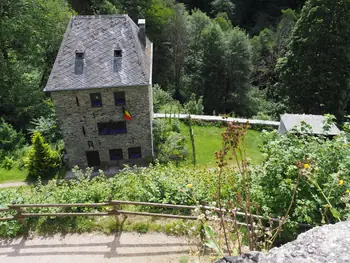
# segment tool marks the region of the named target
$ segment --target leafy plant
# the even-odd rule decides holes
[[[189,101],[185,104],[184,103],[184,108],[186,112],[186,113],[198,115],[202,115],[204,110],[203,101],[203,96],[200,96],[198,100],[196,100],[196,97],[194,93],[192,93]]]
[[[32,146],[28,153],[28,157],[27,166],[29,172],[28,176],[33,179],[40,177],[47,177],[53,174],[61,165],[60,156],[58,152],[51,149],[50,144],[46,143],[43,137],[40,132],[34,132],[32,139]]]
[[[168,119],[155,120],[153,124],[153,131],[155,150],[156,156],[159,161],[163,163],[166,163],[170,161],[174,161],[178,162],[180,160],[184,159],[187,155],[187,150],[185,147],[185,137],[180,134],[180,124],[179,120],[170,118]]]
[[[15,130],[12,125],[6,122],[1,117],[0,122],[0,159],[2,154],[4,155],[10,153],[16,149],[19,148],[24,145],[25,141],[23,134]]]

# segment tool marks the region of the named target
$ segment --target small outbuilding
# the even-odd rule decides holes
[[[324,132],[324,127],[327,121],[327,117],[320,115],[309,115],[301,114],[303,115],[295,114],[282,114],[281,117],[280,124],[278,130],[278,134],[284,134],[291,131],[295,128],[299,133],[305,133],[301,129],[302,122],[304,122],[308,125],[310,129],[310,133],[314,135],[320,135],[335,136],[340,134],[340,131],[336,125],[332,124],[329,131]]]

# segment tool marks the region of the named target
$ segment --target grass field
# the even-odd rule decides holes
[[[193,129],[195,141],[196,154],[197,164],[202,165],[215,166],[215,160],[214,153],[221,149],[222,142],[221,139],[221,135],[225,130],[225,128],[220,128],[213,126],[193,126]],[[262,141],[260,136],[260,132],[254,130],[250,130],[247,132],[246,143],[247,155],[251,160],[252,164],[258,164],[262,162],[264,158],[260,151],[258,146]],[[188,161],[192,161],[192,148],[189,133],[189,127],[182,123],[181,126],[181,132],[186,138],[186,145],[189,151]]]
[[[0,169],[0,183],[8,182],[12,182],[25,181],[27,176],[27,170],[23,169],[24,170],[20,170],[16,168],[9,170],[1,168]]]

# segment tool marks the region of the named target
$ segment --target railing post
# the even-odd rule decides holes
[[[118,211],[120,208],[119,204],[114,204],[113,207],[113,214],[115,214],[116,224],[116,230],[117,232],[121,230],[119,229],[118,231],[118,229],[120,226],[119,215]]]
[[[18,213],[13,217],[16,219],[21,222],[24,227],[27,228],[27,224],[25,220],[25,218],[22,214],[24,211],[19,207],[13,207],[9,206],[9,208],[13,209]]]

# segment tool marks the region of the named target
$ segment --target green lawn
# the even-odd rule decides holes
[[[24,170],[20,170],[16,168],[9,170],[1,168],[0,169],[0,183],[8,182],[12,182],[25,181],[27,176],[27,170],[23,169]]]
[[[225,130],[225,128],[220,128],[213,126],[193,126],[193,129],[195,141],[196,154],[197,164],[202,165],[215,166],[215,160],[214,153],[221,149],[222,142],[221,141],[221,135]],[[263,156],[259,150],[258,146],[262,141],[260,136],[260,132],[254,130],[250,130],[247,132],[246,143],[247,151],[247,155],[251,160],[252,163],[257,164],[261,163],[263,160]],[[189,150],[189,154],[188,159],[192,161],[192,148],[189,133],[189,127],[182,123],[181,126],[181,132],[186,138],[186,145]]]

